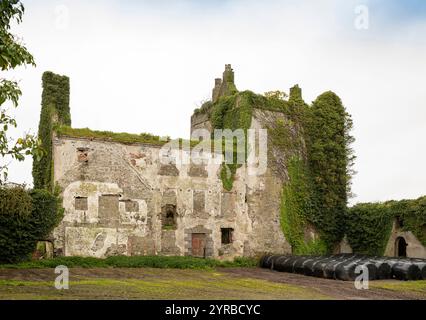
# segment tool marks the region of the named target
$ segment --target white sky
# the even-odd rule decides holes
[[[135,133],[146,132],[174,137],[189,137],[191,111],[203,100],[209,98],[215,77],[220,77],[227,62],[234,67],[237,89],[248,89],[259,93],[278,89],[288,92],[288,88],[297,83],[302,87],[304,100],[309,103],[327,89],[337,93],[353,117],[357,174],[353,180],[353,191],[357,196],[350,202],[381,201],[390,199],[413,198],[426,194],[426,107],[426,22],[425,15],[400,14],[398,7],[387,7],[384,0],[358,1],[323,0],[319,1],[249,1],[245,0],[209,2],[181,1],[61,1],[23,1],[26,9],[23,23],[13,28],[34,55],[38,67],[21,68],[6,75],[20,81],[23,94],[16,115],[19,127],[13,135],[37,131],[41,97],[41,74],[48,70],[71,77],[71,111],[73,127],[89,127],[93,129]],[[31,158],[23,163],[11,163],[9,174],[10,181],[31,183]],[[355,5],[367,4],[370,10],[370,26],[368,30],[358,30],[354,27]]]

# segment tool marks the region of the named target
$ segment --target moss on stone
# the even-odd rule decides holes
[[[54,129],[58,136],[63,136],[77,138],[82,138],[97,139],[101,140],[117,142],[126,144],[139,143],[143,143],[163,146],[165,144],[171,140],[163,140],[158,136],[153,135],[145,133],[137,134],[123,133],[119,133],[108,131],[100,131],[92,130],[88,128],[70,128],[72,127],[61,125],[63,126],[58,126]]]

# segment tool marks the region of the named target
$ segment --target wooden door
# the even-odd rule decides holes
[[[192,255],[195,256],[200,257],[204,257],[205,255],[205,234],[203,233],[193,233],[192,236]]]

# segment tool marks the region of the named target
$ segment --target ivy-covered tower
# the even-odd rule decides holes
[[[54,125],[64,125],[71,126],[71,119],[69,103],[70,86],[69,77],[60,75],[48,71],[43,73],[42,80],[42,86],[43,90],[42,94],[41,109],[38,133],[39,138],[42,140],[42,147],[46,153],[40,161],[33,159],[33,176],[34,188],[51,190],[53,189],[52,180],[52,136]]]
[[[215,103],[220,97],[228,95],[232,95],[238,91],[236,88],[234,80],[234,72],[231,66],[231,64],[226,64],[222,79],[218,78],[215,79],[215,87],[213,88],[212,95],[212,102]]]

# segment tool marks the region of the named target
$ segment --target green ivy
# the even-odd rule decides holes
[[[290,103],[284,100],[274,96],[265,96],[256,94],[250,91],[244,91],[221,97],[213,104],[204,109],[208,113],[213,129],[229,129],[234,130],[239,129],[243,129],[245,134],[245,148],[247,156],[247,131],[250,127],[254,108],[255,109],[267,110],[277,112],[290,113]],[[233,182],[236,171],[242,164],[223,164],[220,173],[223,185],[226,190],[231,190],[233,186]]]
[[[283,185],[281,204],[281,217],[280,221],[283,232],[286,238],[292,247],[293,254],[324,254],[328,250],[321,238],[308,241],[305,240],[305,231],[308,224],[313,218],[317,212],[315,201],[312,192],[313,189],[311,184],[307,166],[301,159],[294,157],[288,162],[287,169],[288,167],[289,182]]]
[[[393,222],[396,218],[402,224],[401,231],[411,231],[419,240],[426,247],[426,197],[422,197],[415,200],[390,201],[382,203],[362,203],[349,208],[345,218],[346,231],[347,239],[354,252],[375,255],[383,255],[391,232]]]
[[[46,153],[39,161],[33,159],[33,174],[34,188],[41,189],[53,190],[53,167],[52,144],[52,136],[54,124],[71,126],[71,120],[69,104],[69,77],[57,75],[51,72],[44,72],[42,79],[42,85],[43,89],[41,107],[40,120],[39,124],[38,135],[42,142],[42,147]]]
[[[337,95],[330,91],[322,94],[316,99],[303,117],[309,169],[312,178],[318,210],[312,220],[313,224],[318,228],[330,252],[343,237],[344,233],[344,218],[347,207],[347,199],[350,192],[351,168],[354,158],[352,150],[350,146],[354,139],[350,134],[352,127],[352,121]]]

